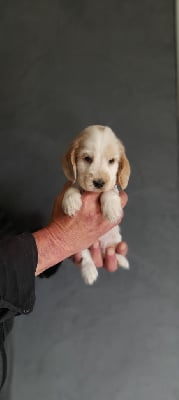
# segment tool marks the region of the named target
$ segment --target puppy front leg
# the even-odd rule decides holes
[[[104,192],[101,196],[101,207],[103,215],[111,222],[114,223],[120,218],[122,217],[123,213],[122,209],[121,202],[118,191],[114,190],[109,190],[111,191]]]
[[[82,251],[81,271],[81,274],[83,279],[86,284],[91,285],[96,281],[98,276],[98,272],[96,267],[94,263],[90,254],[89,249],[88,251],[87,249]]]
[[[79,211],[82,205],[82,201],[81,196],[79,189],[75,186],[71,186],[65,193],[62,202],[62,208],[65,214],[71,216],[75,215],[76,212]]]

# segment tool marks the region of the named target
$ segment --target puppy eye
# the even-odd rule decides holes
[[[85,158],[84,156],[84,160],[89,163],[89,164],[93,162],[93,160],[90,156],[86,156]]]
[[[110,163],[108,164],[113,164],[115,161],[115,159],[113,158],[108,161]]]

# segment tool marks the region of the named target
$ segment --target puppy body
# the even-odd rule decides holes
[[[112,222],[116,222],[122,215],[122,209],[118,190],[116,184],[120,185],[123,190],[127,187],[130,174],[130,167],[129,162],[126,156],[124,147],[120,141],[109,127],[95,125],[87,128],[78,135],[71,147],[64,156],[62,165],[65,174],[73,183],[72,187],[67,190],[63,198],[62,207],[66,214],[72,216],[80,209],[82,204],[81,195],[81,190],[89,191],[100,192],[101,209],[104,216]],[[82,252],[81,273],[86,284],[93,284],[99,275],[89,251],[87,249]],[[100,244],[104,255],[105,249],[110,245],[115,246],[122,238],[118,226],[112,229],[100,238]],[[118,263],[122,267],[128,269],[129,265],[127,260],[123,255],[116,254]]]

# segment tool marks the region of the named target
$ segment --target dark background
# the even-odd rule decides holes
[[[31,399],[92,400],[174,400],[179,398],[178,372],[179,368],[179,302],[178,233],[179,229],[178,208],[176,112],[175,87],[174,7],[172,0],[94,0],[0,0],[0,184],[1,190],[0,203],[15,219],[19,230],[33,230],[45,224],[49,217],[54,198],[65,182],[60,164],[60,158],[72,138],[86,125],[97,123],[110,125],[124,142],[132,167],[132,175],[128,190],[129,202],[123,224],[123,234],[129,245],[130,272],[120,271],[113,275],[101,270],[99,282],[91,289],[84,285],[76,268],[67,260],[51,279],[37,279],[36,290],[37,298],[35,310],[31,315],[17,318],[15,330],[15,365],[12,396],[12,400]]]

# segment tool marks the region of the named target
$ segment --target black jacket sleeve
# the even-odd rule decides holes
[[[11,237],[5,238],[0,240],[0,323],[6,319],[19,314],[25,314],[32,311],[35,301],[35,272],[38,260],[38,255],[35,240],[32,234],[28,233],[25,233]]]

